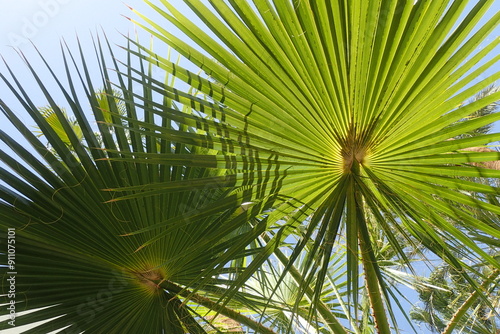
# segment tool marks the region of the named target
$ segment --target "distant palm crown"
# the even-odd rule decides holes
[[[104,91],[98,94],[83,57],[78,72],[69,69],[74,57],[66,51],[64,61],[68,84],[57,82],[75,122],[71,122],[33,69],[33,73],[58,121],[48,122],[19,83],[1,75],[39,127],[49,146],[43,144],[1,99],[0,108],[34,148],[30,152],[2,130],[0,138],[15,154],[0,151],[0,158],[8,168],[0,168],[0,176],[9,187],[0,187],[0,225],[16,228],[18,235],[18,289],[26,309],[52,306],[17,319],[20,324],[61,316],[31,332],[48,332],[68,325],[67,333],[206,333],[202,318],[209,309],[219,312],[258,333],[279,333],[265,309],[283,311],[272,295],[251,294],[248,285],[275,257],[282,263],[281,279],[292,277],[298,289],[288,308],[331,333],[347,333],[358,325],[359,293],[364,287],[371,305],[366,324],[385,334],[396,326],[390,300],[394,298],[384,274],[378,240],[386,241],[401,264],[409,264],[408,249],[423,247],[462,271],[465,278],[479,290],[480,283],[470,279],[467,258],[500,269],[499,262],[486,247],[499,243],[500,231],[496,215],[500,214],[496,199],[499,189],[490,182],[477,181],[499,178],[500,172],[485,163],[500,160],[498,153],[493,149],[469,150],[498,140],[498,134],[457,137],[499,120],[499,113],[466,119],[470,115],[500,99],[498,90],[472,103],[462,103],[499,79],[498,71],[485,78],[484,73],[500,59],[489,54],[500,42],[498,36],[478,49],[500,21],[500,12],[485,22],[479,21],[494,1],[479,1],[471,7],[464,1],[335,0],[315,1],[210,1],[184,0],[200,21],[185,16],[173,3],[161,0],[157,4],[145,1],[180,32],[134,11],[145,23],[135,22],[188,60],[186,67],[130,39],[125,63],[107,59],[100,43],[96,45]],[[346,279],[338,287],[346,300],[336,300],[329,288],[333,259],[341,250]],[[261,322],[237,314],[242,308],[249,314],[264,314]],[[98,126],[93,125],[85,111],[89,103]],[[158,79],[154,69],[166,71],[167,80]],[[299,305],[305,299],[310,304],[299,311]],[[359,283],[359,275],[365,275],[365,286]],[[337,307],[346,301],[353,309]]]

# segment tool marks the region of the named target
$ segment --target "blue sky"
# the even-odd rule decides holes
[[[84,1],[72,0],[18,0],[16,1],[3,1],[0,13],[0,53],[20,78],[27,77],[27,69],[13,48],[17,48],[25,54],[35,65],[39,64],[36,52],[28,40],[33,42],[44,56],[47,57],[56,70],[64,71],[62,66],[58,68],[57,64],[60,59],[60,39],[65,39],[70,46],[75,46],[75,36],[78,35],[83,46],[89,48],[88,52],[94,52],[90,35],[97,30],[104,30],[112,43],[123,44],[124,40],[120,34],[134,33],[135,28],[131,22],[121,15],[135,17],[121,0],[88,0]],[[137,9],[148,16],[154,18],[156,14],[141,0],[123,0],[129,5]],[[9,132],[10,127],[0,114],[0,129]],[[0,97],[8,102],[14,100],[4,95],[4,86],[0,84]],[[497,1],[493,8],[489,12],[489,16],[500,10],[500,1]],[[490,38],[482,44],[483,46],[494,38],[499,38],[500,28],[497,29]],[[35,100],[44,103],[42,98],[34,89],[33,93]],[[488,72],[500,71],[500,63]],[[172,3],[181,5],[182,0],[171,0]],[[141,32],[141,38],[148,38],[147,34]],[[0,71],[4,71],[5,67],[0,63]],[[34,123],[26,118],[27,124]],[[496,53],[500,52],[497,47]],[[156,3],[160,2],[152,0]]]

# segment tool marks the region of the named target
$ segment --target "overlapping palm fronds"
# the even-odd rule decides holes
[[[58,78],[54,78],[67,107],[63,109],[55,100],[47,85],[38,78],[36,72],[30,68],[49,104],[42,109],[36,107],[13,72],[10,77],[0,74],[44,136],[39,139],[4,101],[0,101],[1,110],[33,148],[28,149],[7,133],[0,131],[1,140],[13,153],[1,150],[1,178],[8,185],[0,187],[2,227],[15,229],[16,312],[37,311],[16,317],[15,325],[20,326],[42,320],[52,320],[30,331],[34,333],[47,332],[66,327],[65,333],[131,333],[136,332],[205,333],[202,327],[203,319],[186,305],[186,301],[215,309],[222,314],[230,311],[217,303],[229,281],[219,276],[236,268],[225,268],[226,262],[251,255],[244,247],[263,230],[263,224],[245,229],[247,210],[238,209],[244,198],[244,194],[234,193],[227,185],[223,170],[214,169],[210,150],[179,142],[174,139],[145,135],[144,131],[154,127],[183,129],[174,120],[164,117],[158,125],[149,106],[134,103],[132,82],[122,77],[115,77],[119,86],[111,86],[103,49],[98,45],[96,50],[100,56],[103,92],[94,87],[85,62],[72,69],[73,55],[68,51],[63,54],[69,87],[62,86]],[[170,190],[138,199],[116,202],[114,188],[120,188],[122,196],[129,193],[126,189],[151,183],[171,184]],[[206,155],[205,167],[191,167],[183,163],[200,154]],[[232,311],[233,316],[250,327],[265,328],[251,319]],[[166,166],[161,159],[166,156],[175,156],[176,162]],[[156,154],[157,158],[145,162],[141,155]],[[170,100],[164,99],[160,107],[173,108]],[[235,299],[245,306],[247,298],[242,295]],[[146,83],[141,94],[153,94]],[[5,320],[1,325],[4,330],[12,326]],[[213,179],[210,187],[204,183],[205,178]],[[264,199],[254,206],[265,208]],[[132,233],[141,229],[149,230],[140,234]]]
[[[259,198],[270,185],[280,181],[279,193],[287,200],[277,201],[268,217],[270,227],[279,228],[262,252],[239,278],[242,285],[275,249],[309,217],[304,238],[314,237],[315,242],[305,263],[303,291],[314,278],[321,284],[330,265],[331,253],[340,233],[346,236],[349,289],[352,293],[352,304],[357,305],[359,266],[361,260],[375,320],[380,333],[391,332],[389,296],[382,277],[367,222],[367,212],[374,214],[378,225],[402,260],[408,262],[403,248],[417,241],[460,271],[471,285],[479,288],[467,273],[472,268],[460,258],[480,259],[497,268],[500,264],[469,236],[469,231],[480,232],[498,240],[499,230],[475,216],[467,207],[474,207],[496,214],[500,213],[497,206],[465,195],[468,190],[497,196],[498,187],[467,181],[463,177],[498,177],[500,172],[486,167],[487,162],[500,160],[497,151],[472,152],[464,150],[498,140],[498,134],[487,134],[451,141],[447,140],[499,120],[499,114],[495,113],[459,122],[499,99],[498,91],[467,104],[463,102],[499,78],[498,72],[478,82],[473,81],[500,58],[496,54],[479,67],[475,65],[499,44],[498,37],[476,53],[478,46],[498,24],[499,12],[473,32],[492,1],[480,1],[470,8],[462,1],[354,1],[209,1],[184,1],[207,27],[199,27],[167,1],[150,5],[192,41],[187,41],[140,14],[144,28],[172,47],[209,75],[206,79],[174,64],[145,49],[142,57],[210,97],[214,102],[208,103],[188,94],[176,94],[160,83],[151,82],[158,91],[203,113],[201,117],[166,110],[161,112],[177,117],[181,123],[198,127],[204,133],[196,137],[200,146],[218,150],[217,163],[235,177],[235,186],[254,191],[252,200]],[[297,258],[306,244],[298,241],[290,262]],[[404,243],[394,237],[395,230],[405,238]],[[263,177],[268,170],[274,170],[274,177]]]
[[[477,211],[498,216],[500,209],[493,201],[500,191],[494,184],[475,182],[474,178],[499,178],[500,170],[488,168],[487,162],[500,160],[499,152],[470,150],[498,140],[498,133],[461,137],[500,119],[500,113],[469,117],[500,99],[498,91],[467,104],[462,103],[500,78],[499,71],[478,82],[474,80],[497,62],[500,55],[487,56],[500,42],[497,37],[479,51],[478,47],[500,22],[500,12],[479,26],[479,22],[494,0],[481,0],[469,8],[464,1],[400,0],[352,1],[183,0],[206,26],[198,26],[166,0],[148,2],[166,21],[176,26],[185,36],[175,35],[161,22],[155,22],[138,13],[138,24],[181,54],[201,71],[194,72],[132,40],[127,47],[127,61],[112,64],[117,76],[111,76],[100,47],[96,47],[102,67],[100,87],[105,87],[108,106],[103,108],[84,61],[77,75],[67,68],[68,87],[57,83],[81,130],[82,142],[42,81],[34,75],[72,145],[66,144],[41,114],[16,79],[2,76],[49,141],[49,151],[2,101],[2,111],[33,146],[37,154],[27,151],[2,131],[1,139],[14,151],[15,157],[0,151],[0,157],[8,167],[0,170],[0,174],[9,187],[0,188],[2,226],[15,226],[19,232],[20,290],[27,295],[28,308],[53,307],[19,318],[20,323],[60,317],[42,326],[45,331],[71,325],[70,330],[97,333],[137,332],[204,333],[203,314],[197,314],[189,301],[212,309],[259,333],[273,333],[272,320],[264,321],[231,310],[239,301],[254,314],[281,309],[274,299],[282,283],[292,280],[296,285],[296,304],[283,307],[293,320],[304,319],[316,330],[327,333],[371,332],[390,333],[397,330],[393,288],[379,246],[389,247],[392,262],[410,266],[409,249],[424,248],[447,262],[478,295],[486,298],[472,263],[483,263],[500,270],[500,262],[482,246],[499,242],[500,231]],[[249,294],[249,282],[267,269],[270,259],[279,259],[281,268],[273,267],[273,294]],[[334,252],[343,249],[341,265],[345,267],[345,286],[331,281]],[[175,87],[152,74],[152,68],[160,68],[184,84]],[[83,111],[90,104],[97,124],[99,136]],[[100,291],[114,280],[123,284],[116,292]],[[78,94],[75,82],[82,82],[84,95]],[[467,196],[469,192],[485,195],[480,198]],[[73,58],[66,52],[65,67]],[[119,104],[125,105],[126,113],[119,113]],[[307,310],[299,308],[307,300]]]

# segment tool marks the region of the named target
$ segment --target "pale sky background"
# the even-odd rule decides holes
[[[120,33],[127,34],[134,34],[134,25],[121,15],[136,17],[125,4],[129,5],[152,18],[157,17],[155,13],[141,0],[84,0],[0,0],[0,53],[5,59],[19,78],[31,80],[25,66],[11,46],[21,50],[34,65],[40,64],[34,48],[28,41],[29,38],[48,60],[55,70],[63,75],[64,71],[61,60],[60,51],[60,41],[63,37],[68,43],[72,50],[76,51],[75,35],[78,35],[82,44],[93,58],[93,47],[90,34],[103,29],[111,43],[123,45],[124,40]],[[6,121],[4,117],[0,114],[0,128],[9,133],[12,128]],[[5,94],[5,86],[0,83],[0,97],[8,102],[13,100],[9,93]],[[500,10],[500,1],[496,1],[488,16]],[[500,27],[492,35],[482,46],[500,35]],[[40,94],[33,89],[33,95],[36,101],[38,95],[40,103],[45,104]],[[141,40],[147,42],[148,34],[140,32]],[[500,64],[497,64],[489,73],[500,71]],[[2,331],[6,334],[19,334],[19,328],[15,331]],[[22,117],[28,125],[35,123],[27,117]],[[170,0],[174,4],[182,5],[182,0]],[[5,66],[0,62],[0,72],[5,72]],[[495,53],[499,53],[500,49],[496,48]],[[152,3],[160,3],[157,0]]]

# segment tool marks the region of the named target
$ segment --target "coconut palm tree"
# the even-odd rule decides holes
[[[273,283],[275,291],[292,278],[297,287],[291,318],[308,320],[325,333],[397,332],[393,290],[383,268],[379,245],[389,245],[394,259],[411,267],[408,250],[423,247],[450,265],[479,297],[487,299],[479,279],[488,280],[470,264],[480,262],[500,270],[500,262],[473,239],[481,233],[483,243],[495,244],[500,237],[499,228],[470,208],[497,216],[500,209],[485,199],[497,197],[499,188],[463,178],[499,178],[500,172],[483,163],[500,160],[498,152],[465,150],[497,140],[497,133],[448,140],[498,120],[499,113],[467,119],[469,115],[499,99],[499,91],[466,105],[461,103],[500,78],[499,71],[478,82],[474,80],[499,60],[500,56],[485,58],[500,43],[498,37],[478,51],[478,46],[500,22],[500,12],[482,24],[478,24],[493,0],[483,0],[468,8],[465,1],[397,0],[357,1],[212,1],[184,0],[205,26],[195,24],[166,0],[147,2],[185,36],[174,35],[164,22],[155,22],[136,12],[139,25],[185,57],[202,72],[184,67],[130,39],[124,63],[107,59],[100,44],[96,45],[108,106],[100,105],[84,56],[75,71],[69,65],[77,62],[69,50],[64,57],[68,86],[55,76],[56,83],[83,136],[81,141],[57,102],[33,68],[33,74],[72,145],[68,145],[41,114],[13,73],[0,75],[46,137],[50,149],[23,124],[7,104],[0,100],[1,110],[34,148],[31,152],[3,131],[0,137],[12,152],[2,150],[0,176],[7,186],[0,187],[1,227],[16,229],[16,310],[39,310],[15,319],[18,324],[54,319],[31,332],[46,332],[67,326],[67,333],[205,333],[204,322],[216,328],[215,314],[208,318],[192,304],[225,315],[255,333],[273,333],[272,322],[258,315],[283,308],[270,294],[247,293],[271,259],[278,259],[282,266]],[[343,313],[333,312],[325,298],[325,286],[338,289],[338,284],[326,284],[339,248],[346,268],[345,283],[336,304]],[[155,67],[184,82],[175,87],[153,75]],[[92,125],[84,111],[89,104],[97,126]],[[305,315],[299,305],[305,299],[309,304]],[[484,198],[470,198],[468,192],[484,194]],[[117,101],[124,104],[127,112],[121,115]],[[249,311],[240,314],[241,304]]]
[[[481,334],[497,333],[499,329],[498,319],[495,308],[498,308],[499,303],[498,288],[498,271],[483,268],[489,273],[489,279],[484,281],[482,285],[488,291],[490,300],[486,302],[476,297],[476,293],[470,289],[469,284],[462,279],[455,271],[447,265],[443,265],[432,272],[429,278],[429,286],[419,289],[419,295],[424,307],[413,307],[411,311],[412,318],[426,326],[436,333],[452,333],[448,328],[451,323],[462,332]]]
[[[498,238],[498,229],[476,217],[467,207],[475,207],[497,214],[498,206],[466,196],[467,190],[496,195],[499,191],[493,186],[467,181],[462,177],[497,177],[499,172],[473,163],[499,160],[497,152],[470,152],[463,149],[480,146],[495,140],[496,134],[448,140],[497,120],[497,113],[456,123],[498,99],[498,92],[466,105],[461,103],[498,79],[498,72],[479,82],[472,82],[498,60],[498,55],[479,67],[476,60],[486,56],[499,42],[495,40],[473,55],[479,44],[497,24],[499,13],[473,32],[478,22],[492,2],[483,0],[468,10],[463,1],[376,1],[372,2],[316,1],[231,2],[211,1],[209,6],[199,1],[185,1],[207,28],[198,26],[165,0],[161,5],[150,4],[168,21],[184,33],[191,43],[173,34],[160,22],[154,22],[139,14],[144,28],[186,57],[209,76],[200,76],[164,60],[161,56],[145,49],[142,57],[207,95],[213,102],[208,103],[188,94],[177,94],[158,83],[151,84],[179,103],[196,107],[202,114],[192,117],[169,109],[161,113],[178,116],[181,123],[197,127],[202,133],[196,137],[201,146],[218,150],[217,166],[224,167],[235,179],[234,186],[253,191],[252,202],[264,194],[273,194],[277,183],[280,197],[267,217],[269,226],[277,230],[260,257],[250,264],[238,282],[243,283],[289,235],[294,234],[308,216],[305,239],[314,236],[315,243],[303,272],[307,282],[323,280],[330,264],[331,252],[340,234],[346,235],[349,290],[353,292],[351,301],[356,306],[360,258],[377,326],[382,333],[391,332],[389,296],[377,263],[366,217],[373,215],[400,258],[406,260],[405,244],[393,237],[396,230],[411,244],[415,239],[458,270],[469,283],[479,289],[478,284],[466,273],[472,268],[455,254],[472,259],[481,259],[498,268],[499,263],[468,235],[477,231]],[[306,244],[299,241],[289,261],[294,262]]]

